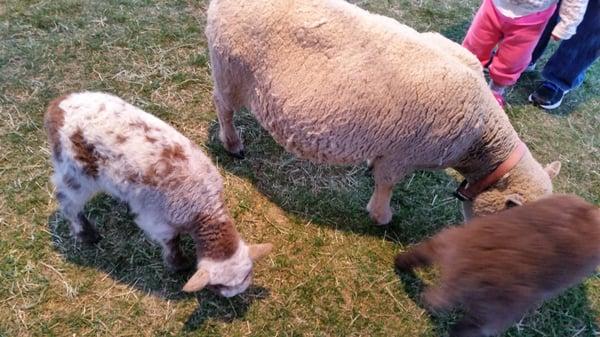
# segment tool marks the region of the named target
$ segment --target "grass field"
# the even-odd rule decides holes
[[[364,209],[374,183],[364,167],[319,167],[285,153],[259,126],[250,114],[236,115],[247,147],[247,160],[230,159],[216,140],[216,116],[210,99],[211,85],[203,31],[207,1],[161,0],[1,0],[0,11],[0,336],[443,336],[454,319],[453,314],[431,318],[415,301],[422,285],[415,278],[397,277],[391,263],[397,252],[448,225],[460,221],[458,202],[449,196],[457,183],[444,173],[418,172],[397,185],[392,203],[396,213],[390,228],[373,228]],[[207,150],[224,175],[228,203],[240,231],[249,242],[270,241],[276,244],[275,252],[255,268],[255,284],[246,294],[230,299],[219,298],[206,291],[190,296],[179,291],[187,275],[169,275],[161,263],[159,248],[148,241],[134,224],[125,206],[103,195],[91,202],[86,210],[105,238],[97,247],[84,247],[69,238],[67,224],[55,215],[57,205],[48,179],[51,172],[42,116],[48,101],[61,94],[84,89],[110,91],[164,119]],[[539,160],[545,163],[558,159],[564,164],[555,186],[558,191],[576,193],[599,205],[600,199],[600,64],[593,66],[583,86],[568,95],[568,100],[552,115],[527,104],[526,99],[540,75],[527,74],[509,94],[507,111],[514,125]],[[507,332],[506,336],[600,336],[600,275],[596,275],[530,314]],[[397,19],[422,31],[438,31],[459,42],[479,1],[443,0],[362,0],[357,5]],[[422,272],[426,284],[434,275]],[[188,254],[194,253],[189,239],[186,244]]]

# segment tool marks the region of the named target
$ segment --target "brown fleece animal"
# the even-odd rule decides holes
[[[448,228],[430,239],[397,256],[395,262],[397,268],[405,271],[420,266],[435,264],[439,265],[441,274],[438,285],[427,289],[422,297],[425,303],[431,310],[445,310],[455,306],[462,306],[465,310],[465,317],[452,329],[451,336],[469,337],[494,335],[506,329],[528,310],[580,281],[600,264],[600,209],[576,196],[568,195],[553,195],[528,204],[491,215],[477,218],[462,226]]]
[[[471,183],[486,176],[508,157],[518,140],[518,136],[487,86],[477,59],[462,47],[436,33],[420,33],[389,18],[372,14],[341,0],[212,0],[208,9],[206,30],[214,85],[214,99],[218,114],[221,140],[228,152],[243,157],[243,145],[233,123],[233,113],[243,107],[249,108],[263,127],[287,150],[305,159],[333,164],[355,164],[368,160],[372,162],[376,188],[367,207],[374,221],[384,225],[391,220],[392,212],[389,204],[394,185],[413,170],[454,167]],[[466,216],[494,212],[506,208],[507,202],[529,202],[552,192],[551,177],[558,173],[559,163],[555,163],[545,171],[528,152],[515,169],[465,207]]]

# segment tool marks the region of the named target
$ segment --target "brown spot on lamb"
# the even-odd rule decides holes
[[[449,228],[397,256],[395,262],[397,269],[407,271],[420,266],[435,264],[440,266],[440,278],[438,284],[427,289],[422,296],[425,305],[432,310],[446,310],[460,306],[465,310],[465,315],[452,330],[450,335],[463,337],[490,336],[501,333],[531,309],[579,282],[593,271],[600,263],[600,209],[578,197],[570,195],[554,195],[492,215],[477,218],[465,225]]]
[[[413,170],[456,168],[471,184],[489,175],[509,156],[519,141],[518,135],[489,90],[477,59],[461,46],[435,33],[420,33],[392,19],[372,14],[344,1],[299,0],[294,2],[241,0],[211,0],[208,11],[206,29],[214,89],[214,99],[220,127],[219,137],[228,152],[243,157],[243,143],[233,123],[233,113],[247,107],[278,144],[301,158],[332,164],[356,164],[366,161],[372,162],[375,188],[366,209],[378,224],[387,224],[392,218],[390,201],[394,185]],[[467,219],[470,214],[481,215],[505,209],[507,199],[516,194],[526,203],[552,193],[551,177],[528,151],[515,167],[471,201],[463,204]],[[555,163],[548,170],[555,172],[559,164]]]
[[[142,129],[145,133],[149,132],[151,129],[149,125],[145,122],[140,120],[136,120],[129,123],[129,126],[133,128],[138,128]]]
[[[68,138],[70,139],[74,154],[74,159],[78,161],[83,167],[83,171],[89,176],[95,178],[98,176],[98,163],[100,159],[99,155],[95,151],[95,146],[93,143],[89,143],[85,138],[83,134],[83,130],[79,128]]]
[[[122,144],[126,142],[128,138],[127,136],[119,134],[119,135],[116,136],[116,141],[118,144]]]
[[[160,156],[166,160],[185,160],[187,159],[185,153],[181,144],[172,144],[174,145],[165,146],[162,151]]]
[[[210,160],[201,150],[173,128],[159,119],[136,108],[117,97],[102,93],[84,92],[71,94],[60,101],[53,101],[47,112],[46,120],[62,122],[47,122],[50,141],[54,168],[53,180],[62,215],[69,221],[72,234],[80,241],[95,244],[101,237],[83,212],[86,202],[102,190],[128,203],[138,226],[154,241],[162,247],[164,261],[168,269],[175,271],[187,268],[186,260],[179,246],[180,235],[189,234],[196,241],[197,271],[183,287],[183,291],[197,291],[208,285],[223,296],[233,296],[243,291],[250,285],[254,261],[268,254],[272,248],[271,244],[248,245],[240,237],[224,203],[222,177]],[[59,147],[53,145],[54,139],[66,139],[69,144]],[[146,133],[152,129],[156,142],[148,142]],[[58,160],[57,151],[62,152],[62,160]],[[114,132],[118,137],[108,136]]]
[[[63,125],[64,121],[64,111],[58,105],[68,96],[64,95],[51,101],[47,109],[44,120],[44,126],[47,131],[48,135],[49,143],[56,160],[60,160],[61,154],[61,144],[60,135],[58,131]]]

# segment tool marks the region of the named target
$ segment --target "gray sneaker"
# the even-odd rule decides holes
[[[561,105],[565,92],[563,91],[551,82],[544,82],[538,86],[534,92],[528,98],[530,102],[545,109],[549,110],[557,108]]]

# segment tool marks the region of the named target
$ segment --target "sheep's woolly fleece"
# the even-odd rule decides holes
[[[294,154],[313,161],[337,164],[372,160],[376,187],[368,206],[371,215],[378,223],[388,223],[392,217],[389,203],[393,186],[399,179],[416,169],[456,168],[470,183],[486,176],[505,160],[519,140],[506,115],[494,99],[484,79],[481,66],[475,57],[459,45],[435,33],[420,33],[389,18],[373,14],[340,0],[257,1],[249,0],[213,0],[209,5],[206,31],[215,86],[214,97],[220,124],[220,137],[227,150],[238,155],[243,153],[242,142],[232,122],[232,113],[243,107],[249,108],[278,143]],[[487,192],[497,192],[502,197],[486,200],[483,194],[467,205],[466,213],[482,214],[504,209],[507,197],[517,195],[519,200],[530,201],[552,192],[550,177],[529,152],[510,173],[512,180],[503,179]],[[547,170],[557,173],[560,166],[556,163]]]
[[[246,289],[251,280],[252,263],[249,248],[239,236],[223,201],[223,186],[220,174],[209,158],[197,146],[166,123],[114,96],[101,93],[84,92],[66,95],[51,102],[45,116],[45,124],[48,134],[55,172],[53,178],[62,213],[70,221],[72,233],[82,241],[95,242],[100,237],[82,212],[86,202],[98,192],[106,192],[128,203],[132,211],[136,216],[135,221],[149,237],[161,245],[165,261],[169,267],[177,270],[184,267],[185,262],[178,244],[180,234],[185,233],[191,234],[196,242],[199,272],[205,275],[204,284],[218,285],[221,293],[226,296],[234,295]]]

